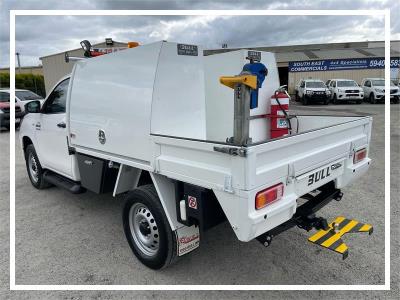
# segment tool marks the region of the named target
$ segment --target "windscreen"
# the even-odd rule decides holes
[[[385,86],[385,81],[382,79],[378,79],[380,80],[372,80],[373,87],[374,86]],[[396,86],[395,85],[393,81],[390,81],[390,85],[392,86]]]
[[[338,87],[358,87],[358,85],[355,81],[351,81],[350,80],[346,81],[338,81],[337,84]]]
[[[38,100],[43,99],[42,97],[38,95],[31,91],[16,91],[16,97],[22,101],[34,100]]]
[[[306,87],[309,88],[324,88],[326,87],[324,83],[322,82],[314,81],[316,82],[312,81],[310,82],[306,82]]]
[[[0,102],[9,102],[10,100],[10,94],[5,92],[0,92]]]

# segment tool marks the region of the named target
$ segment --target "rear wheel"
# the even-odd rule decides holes
[[[50,184],[44,180],[43,175],[43,170],[37,155],[34,147],[32,143],[26,147],[25,154],[25,156],[26,166],[29,177],[30,180],[33,186],[38,189],[44,189],[52,185]]]
[[[324,105],[328,105],[330,101],[330,99],[328,98],[324,100]]]
[[[158,269],[166,267],[172,263],[177,259],[176,238],[174,233],[171,229],[163,208],[161,204],[154,185],[151,184],[142,186],[128,193],[126,197],[126,202],[123,211],[123,226],[126,237],[131,248],[136,257],[145,265],[152,269]]]
[[[362,100],[357,100],[356,102],[357,104],[361,104],[362,102]]]
[[[300,101],[300,99],[297,91],[295,94],[295,101],[298,102]]]

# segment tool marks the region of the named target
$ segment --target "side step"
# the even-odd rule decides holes
[[[49,183],[65,189],[69,191],[74,194],[78,194],[86,192],[86,189],[81,186],[79,182],[76,182],[72,180],[61,175],[60,175],[48,170],[46,170],[43,175],[43,179]]]

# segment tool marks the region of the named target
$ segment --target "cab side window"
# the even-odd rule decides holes
[[[332,81],[331,84],[332,87],[336,87],[336,81]]]
[[[305,86],[305,82],[303,80],[300,85],[301,88],[304,88]]]
[[[369,87],[371,87],[371,84],[369,80],[367,80],[366,82],[365,80],[364,86]]]
[[[49,96],[45,104],[44,109],[44,113],[46,114],[65,113],[66,109],[66,101],[67,93],[69,82],[69,78],[63,81],[57,86],[56,87]]]

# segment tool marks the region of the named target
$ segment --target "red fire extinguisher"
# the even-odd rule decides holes
[[[278,91],[271,98],[271,112],[268,116],[270,119],[271,135],[271,139],[277,138],[289,134],[289,126],[290,128],[287,112],[289,108],[289,97],[286,93]]]

